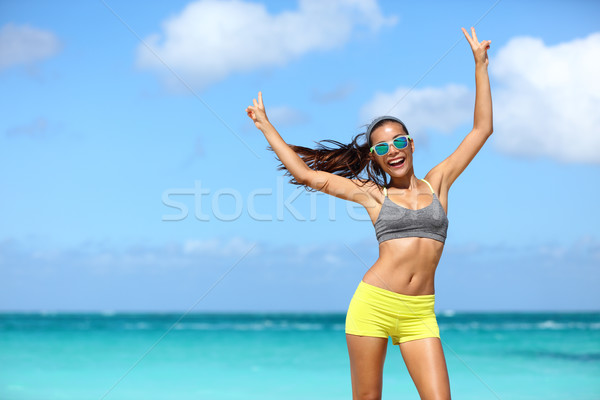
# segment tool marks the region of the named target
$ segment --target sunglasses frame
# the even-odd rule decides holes
[[[389,153],[390,147],[390,143],[394,145],[394,147],[395,147],[400,150],[406,148],[412,138],[408,135],[400,135],[393,139],[392,141],[388,142],[383,141],[377,143],[370,148],[370,152],[375,152],[375,154],[379,156],[383,156]],[[387,144],[387,150],[384,154],[379,154],[375,151],[375,147],[381,144]],[[400,138],[406,138],[406,144],[405,146],[401,148],[397,146],[396,147],[395,141]]]

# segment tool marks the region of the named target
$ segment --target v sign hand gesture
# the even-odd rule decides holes
[[[253,99],[253,106],[247,107],[246,112],[248,116],[252,119],[258,129],[262,130],[269,121],[267,117],[262,97],[262,92],[259,91],[258,96],[258,101],[255,99]]]
[[[490,48],[491,40],[486,40],[479,42],[476,35],[475,29],[471,26],[472,35],[472,39],[464,28],[461,28],[472,49],[476,64],[479,64],[487,66],[489,63],[487,52],[486,50]]]

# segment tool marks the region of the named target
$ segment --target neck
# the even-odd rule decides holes
[[[405,176],[399,177],[392,177],[390,184],[390,186],[395,188],[402,189],[406,189],[410,190],[418,188],[418,180],[414,174],[414,171],[411,169]]]

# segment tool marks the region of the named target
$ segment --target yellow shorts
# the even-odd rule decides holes
[[[346,317],[345,328],[345,333],[354,335],[386,338],[391,335],[393,345],[413,340],[431,337],[440,337],[439,329],[434,311],[435,295],[406,295],[390,291],[365,283],[361,281],[350,303]]]

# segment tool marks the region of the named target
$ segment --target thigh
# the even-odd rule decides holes
[[[424,338],[400,343],[400,350],[410,375],[419,393],[421,399],[450,399],[450,389],[449,380],[446,363],[440,338]]]
[[[383,368],[386,354],[388,339],[386,338],[353,335],[348,333],[346,336],[350,361],[353,399],[361,399],[365,398],[372,399],[381,397],[382,387]]]

